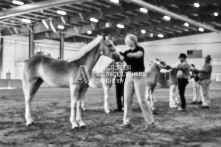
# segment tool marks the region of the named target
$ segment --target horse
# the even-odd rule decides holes
[[[152,110],[155,110],[154,104],[155,102],[154,91],[156,86],[161,87],[168,87],[168,83],[165,79],[160,72],[160,70],[165,68],[166,67],[166,63],[158,59],[156,59],[156,62],[152,62],[151,67],[146,73],[146,99],[149,103],[151,107]]]
[[[169,77],[168,81],[170,85],[169,98],[169,107],[173,109],[178,107],[179,103],[179,99],[177,95],[177,93],[178,79],[176,77],[178,70],[174,69],[172,69],[168,71]]]
[[[104,92],[104,110],[107,114],[111,112],[110,111],[108,103],[110,89],[112,86],[114,79],[115,76],[117,72],[116,63],[117,62],[113,61],[111,63],[106,66],[104,70],[99,72],[100,71],[92,71],[92,75],[90,80],[89,82],[89,86],[93,88],[98,88],[102,87]],[[81,106],[82,110],[86,110],[84,101],[82,101],[82,105]]]
[[[87,125],[83,121],[81,114],[80,103],[85,94],[87,90],[89,78],[92,72],[92,70],[101,55],[101,54],[109,56],[111,54],[111,50],[109,46],[111,41],[107,38],[102,36],[99,36],[80,50],[78,58],[74,58],[72,61],[58,60],[45,55],[36,55],[27,60],[25,64],[22,81],[23,91],[25,99],[25,117],[27,126],[33,124],[33,119],[31,114],[30,105],[31,107],[31,102],[34,96],[42,83],[44,82],[53,87],[69,87],[71,95],[71,109],[70,122],[72,126],[72,130],[78,127],[84,127]]]
[[[177,87],[178,81],[176,77],[178,70],[174,69],[167,70],[164,68],[168,65],[166,63],[158,59],[154,66],[153,64],[150,72],[152,76],[153,77],[149,76],[148,78],[150,81],[148,81],[149,86],[147,86],[147,94],[146,98],[147,98],[151,106],[152,110],[155,110],[154,104],[156,100],[154,96],[154,90],[156,86],[160,87],[161,88],[169,88],[169,107],[172,108],[177,108],[179,103],[179,100],[177,96]],[[156,64],[160,65],[159,63],[164,64],[159,67],[156,66]],[[151,80],[153,82],[150,82]]]

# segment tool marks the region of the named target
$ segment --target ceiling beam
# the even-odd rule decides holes
[[[141,0],[127,0],[130,1],[136,4],[151,10],[156,11],[162,14],[167,15],[175,19],[178,19],[193,25],[204,28],[205,29],[209,30],[213,32],[218,32],[220,33],[221,31],[217,29],[216,29],[212,26],[207,24],[198,22],[194,20],[190,19],[187,17],[176,14],[167,10],[151,4],[143,1]]]
[[[0,19],[4,19],[5,18],[17,16],[19,15],[28,13],[41,10],[44,9],[50,8],[53,7],[59,7],[57,6],[72,4],[77,3],[81,3],[87,1],[87,2],[90,1],[94,1],[92,0],[79,0],[81,1],[77,0],[48,0],[46,1],[39,2],[28,4],[27,4],[20,6],[9,9],[2,11],[0,11]]]
[[[145,29],[154,33],[164,32],[163,34],[165,34],[165,32],[171,33],[176,33],[176,31],[172,32],[167,30],[163,31],[165,26],[166,27],[170,27],[175,24],[178,25],[184,25],[178,20],[170,20],[174,22],[166,22],[158,24],[155,24],[150,23],[151,19],[150,17],[157,18],[161,18],[162,16],[163,15],[154,14],[156,13],[152,12],[149,14],[138,14],[135,16],[128,16],[122,17],[117,20],[111,20],[107,21],[111,24],[111,28],[114,30],[114,34],[116,34],[116,30],[117,31],[121,33],[120,34],[124,35],[128,33],[137,33],[141,34],[140,31],[141,29]],[[105,25],[106,22],[101,21],[98,23],[90,23],[80,26],[76,26],[72,28],[67,28],[64,30],[65,36],[65,38],[71,38],[71,37],[80,35],[85,34],[88,30],[93,31],[104,32],[112,34],[112,32],[108,31],[104,31],[108,28]],[[72,22],[76,22],[81,21],[82,18],[78,15],[75,16],[70,18],[69,19],[69,23]],[[60,35],[49,30],[51,32],[47,32],[51,35],[48,36],[51,36],[50,39],[58,39]],[[117,25],[119,23],[125,25],[125,29],[120,29],[116,27],[116,23]],[[41,39],[41,37],[46,35],[36,35],[35,39],[36,38]],[[61,22],[55,21],[53,24],[54,24],[55,26],[63,22]],[[147,25],[146,23],[149,23],[148,22],[151,24]],[[115,36],[119,36],[119,33],[118,35]],[[73,19],[73,20],[70,19],[74,18]],[[133,28],[137,27],[136,28],[136,29]]]
[[[162,0],[161,3],[161,5],[167,6],[170,5],[175,5],[173,4],[178,5],[193,5],[195,1],[196,2],[198,1],[190,0]],[[202,5],[206,5],[211,4],[209,5],[216,4],[214,5],[221,4],[221,1],[219,0],[199,0],[198,2]]]

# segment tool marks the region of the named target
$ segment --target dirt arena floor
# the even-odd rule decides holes
[[[89,89],[86,96],[86,107],[89,109],[83,113],[83,118],[88,127],[84,129],[71,130],[71,124],[69,123],[70,109],[70,102],[69,89],[51,88],[41,88],[38,92],[32,104],[33,116],[36,125],[29,127],[25,127],[24,110],[25,112],[23,94],[21,89],[7,90],[0,90],[0,147],[85,147],[137,147],[142,146],[149,147],[216,147],[221,146],[221,88],[215,88],[211,90],[212,104],[211,108],[207,110],[203,110],[194,105],[190,105],[192,94],[192,90],[188,88],[186,92],[187,98],[187,112],[179,112],[168,107],[168,89],[157,89],[156,94],[158,101],[156,105],[157,111],[155,117],[157,124],[155,128],[147,129],[144,128],[144,120],[136,98],[134,98],[133,105],[133,128],[123,128],[119,125],[122,123],[123,112],[113,112],[108,115],[104,113],[103,106],[103,93],[102,89]],[[111,89],[110,105],[111,109],[115,109],[116,105],[114,88]]]

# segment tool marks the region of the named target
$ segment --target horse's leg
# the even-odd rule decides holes
[[[169,102],[170,100],[169,104],[170,108],[176,108],[177,107],[176,98],[176,85],[174,84],[173,83],[170,87],[170,96],[169,100],[170,98]]]
[[[146,89],[146,93],[145,98],[146,96],[146,101],[150,102],[149,101],[149,92],[147,87]]]
[[[110,88],[107,84],[103,83],[102,86],[103,84],[104,96],[104,109],[107,114],[110,113],[108,102]]]
[[[79,96],[80,86],[79,84],[75,84],[70,86],[71,98],[71,112],[70,121],[72,125],[72,129],[74,129],[78,127],[78,124],[76,120],[76,111],[77,103]]]
[[[80,94],[79,99],[80,97],[80,106],[83,111],[86,111],[85,104],[85,95],[88,88],[88,86],[84,87],[79,91],[81,91]]]
[[[173,106],[174,104],[174,84],[172,84],[171,86],[170,84],[169,98],[169,107],[171,108],[175,107]]]
[[[153,98],[152,94],[151,89],[148,85],[146,88],[146,99],[151,107],[152,109],[153,103]]]
[[[84,103],[85,98],[83,97],[81,101],[81,102],[80,106],[83,111],[86,111],[85,105],[85,101]]]
[[[85,127],[85,124],[82,119],[81,115],[81,111],[82,101],[84,97],[87,90],[88,86],[82,86],[80,90],[79,97],[77,101],[77,107],[76,120],[80,127]]]
[[[158,101],[155,94],[155,91],[153,89],[153,93],[152,96],[153,94],[153,99],[155,103]]]
[[[178,106],[180,103],[180,99],[178,95],[178,87],[176,83],[175,88],[174,95],[174,99],[176,107],[178,107]]]
[[[77,101],[76,114],[76,122],[78,123],[79,127],[85,127],[85,124],[82,119],[81,114],[81,105],[80,107],[81,103],[81,101],[79,98]]]
[[[155,109],[155,103],[156,99],[155,101],[154,91],[154,87],[150,89],[150,91],[151,95],[150,93],[151,99],[150,97],[151,101],[151,105],[152,103],[151,108],[153,112]]]
[[[27,126],[33,123],[33,120],[31,114],[31,110],[30,108],[31,102],[33,98],[33,97],[42,83],[43,82],[42,79],[37,79],[33,80],[27,82],[26,80],[26,86],[24,86],[22,87],[27,89],[24,89],[25,101],[25,114],[26,124]]]

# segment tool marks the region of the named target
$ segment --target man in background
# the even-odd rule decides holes
[[[200,92],[202,100],[202,104],[201,108],[204,109],[208,109],[210,104],[209,90],[209,86],[211,82],[211,78],[212,68],[211,61],[212,59],[210,55],[207,55],[205,58],[205,62],[201,70],[194,69],[196,70],[193,71],[199,72],[200,86]]]
[[[180,104],[181,104],[179,108],[177,109],[180,111],[186,111],[186,105],[185,90],[188,83],[189,77],[189,71],[191,67],[188,63],[186,59],[187,57],[185,53],[181,53],[178,58],[179,58],[180,63],[175,67],[172,67],[172,69],[176,69],[178,70],[177,75],[178,82],[178,86],[180,98]]]
[[[114,111],[121,112],[122,112],[124,100],[124,85],[126,74],[126,73],[123,68],[123,62],[117,62],[118,69],[118,73],[116,74],[115,81],[116,91],[116,95],[117,109]]]
[[[193,100],[191,104],[195,105],[196,104],[200,104],[201,106],[202,102],[200,95],[200,82],[199,77],[198,73],[199,74],[198,72],[193,70],[191,73],[192,73],[191,77],[193,80]],[[195,69],[195,65],[193,64],[190,65]]]

